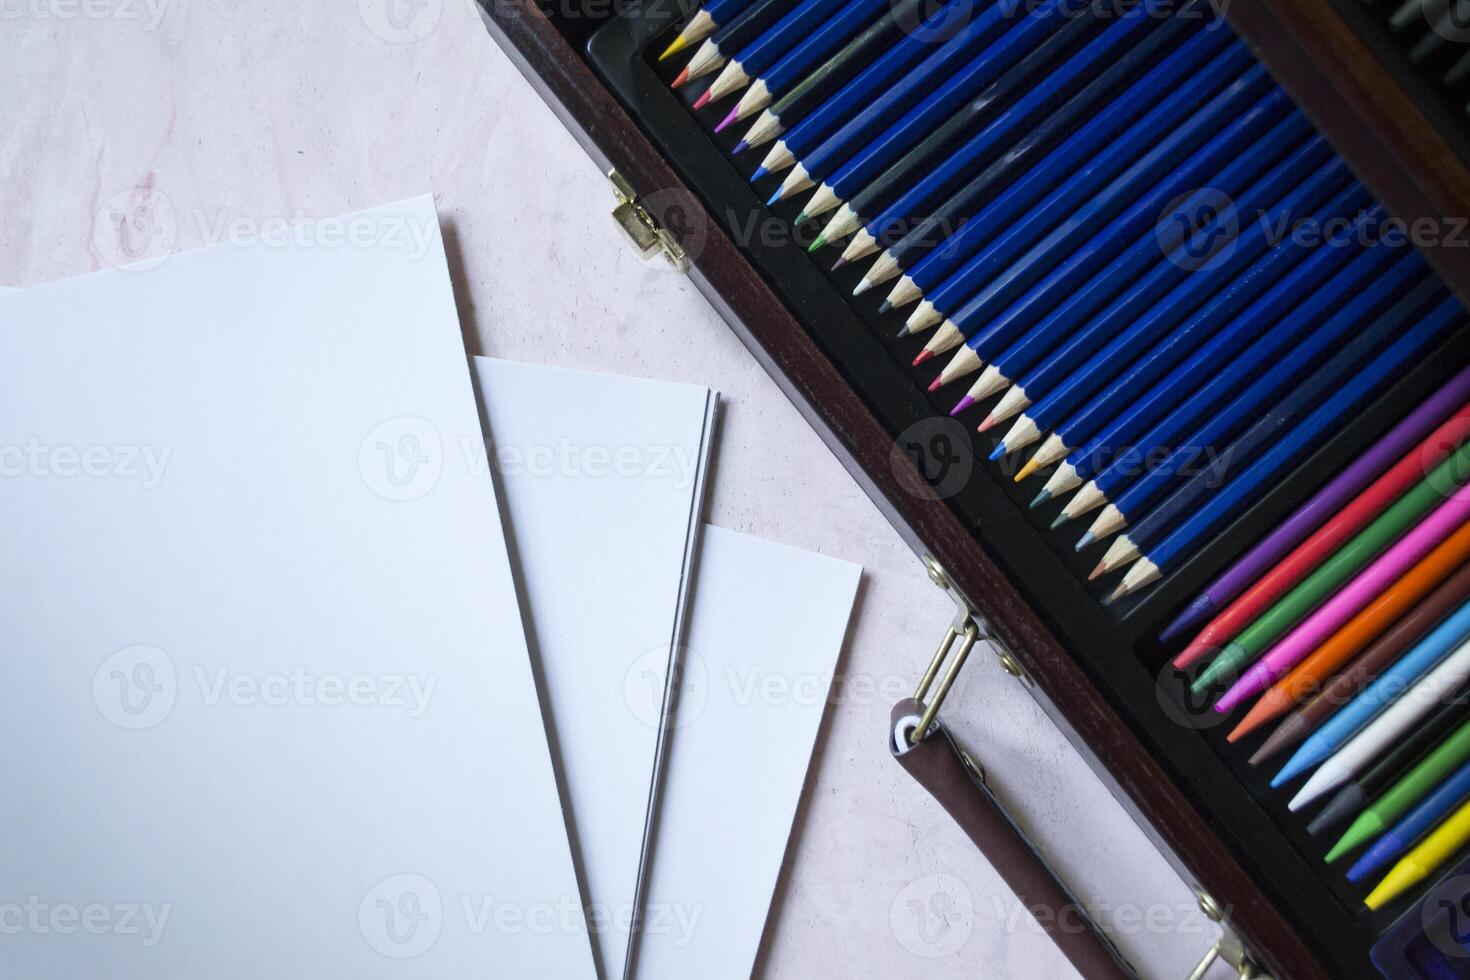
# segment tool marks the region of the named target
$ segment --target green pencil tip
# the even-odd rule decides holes
[[[1347,837],[1345,836],[1329,851],[1325,858],[1326,863],[1330,864],[1335,862],[1350,851],[1351,847],[1347,842]]]
[[[808,250],[809,253],[813,253],[822,247],[827,243],[825,238],[823,235],[819,234]]]
[[[802,225],[807,219],[806,212],[803,210],[799,212],[794,220],[794,225]]]

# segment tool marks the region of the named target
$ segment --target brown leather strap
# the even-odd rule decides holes
[[[942,805],[969,837],[1085,980],[1137,980],[1137,975],[1009,815],[982,778],[970,766],[942,724],[937,721],[924,739],[914,746],[908,742],[908,734],[916,726],[925,706],[912,698],[895,704],[889,735],[890,748],[899,764]]]

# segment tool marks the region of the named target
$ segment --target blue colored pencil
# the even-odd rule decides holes
[[[1180,38],[1176,29],[1190,22],[1180,17],[1155,32],[1036,125],[922,220],[902,229],[902,238],[880,218],[870,230],[877,240],[888,247],[863,277],[859,293],[899,275],[934,248],[949,246],[945,240],[958,223],[962,229],[985,208],[1009,202],[1013,196],[1029,193],[1022,185],[1039,172],[1059,165],[1069,171],[1181,83],[1211,52],[1221,50],[1222,31],[1201,30]],[[1049,186],[1038,181],[1041,190],[1019,207],[1033,203]],[[1157,64],[1151,64],[1156,48],[1166,48]],[[1060,163],[1070,156],[1074,163]]]
[[[732,53],[742,50],[791,11],[799,0],[759,0],[719,26],[700,46],[685,67],[673,80],[672,87],[676,89],[687,83],[721,67]]]
[[[1272,781],[1272,786],[1280,786],[1332,756],[1386,707],[1400,696],[1470,635],[1470,602],[1459,607],[1383,672],[1350,702],[1324,721],[1300,746],[1296,752]]]
[[[973,11],[983,0],[949,0],[911,33],[905,33],[881,56],[799,121],[780,119],[776,128],[764,137],[755,134],[763,121],[758,120],[736,151],[759,145],[784,132],[783,137],[751,177],[752,182],[783,169],[812,150],[824,139],[874,105],[880,96],[891,97],[900,83],[910,77],[910,70],[924,58],[960,57],[982,43],[987,22],[983,19],[973,19]],[[930,31],[937,31],[954,20],[965,24],[936,51]]]
[[[935,164],[931,158],[914,159],[921,149],[917,148],[885,171],[878,181],[887,180],[897,170],[898,195],[866,221],[860,233],[843,256],[844,263],[862,256],[890,231],[926,213],[965,178],[985,167],[1031,127],[1051,118],[1081,90],[1096,91],[1092,83],[1107,77],[1126,78],[1155,57],[1165,45],[1170,45],[1191,22],[1172,18],[1161,25],[1136,7],[1033,85],[1024,86],[1023,93]],[[866,218],[869,203],[866,189],[849,202],[850,209]],[[906,179],[923,171],[917,180]],[[871,204],[878,205],[882,198],[874,198]]]
[[[1348,871],[1346,876],[1350,881],[1359,882],[1410,848],[1416,840],[1433,828],[1470,797],[1470,762],[1466,762],[1413,808],[1369,848]]]
[[[1078,550],[1125,527],[1129,515],[1140,515],[1172,485],[1181,470],[1195,463],[1202,449],[1221,445],[1268,404],[1270,398],[1360,324],[1381,312],[1398,292],[1416,283],[1423,274],[1423,263],[1415,253],[1405,253],[1369,288],[1350,293],[1345,303],[1341,294],[1323,297],[1321,290],[1289,315],[1298,321],[1336,310],[1289,351],[1277,351],[1264,370],[1249,376],[1233,365],[1213,377],[1137,441],[1143,454],[1154,448],[1176,447],[1169,456],[1129,482],[1139,467],[1140,453],[1119,457],[1080,493],[1090,490],[1110,501],[1092,528],[1078,544]],[[1242,387],[1243,378],[1254,379]]]
[[[1285,468],[1301,461],[1332,430],[1434,343],[1464,321],[1464,312],[1456,300],[1444,299],[1445,290],[1437,280],[1430,280],[1402,299],[1369,328],[1353,337],[1326,365],[1297,387],[1229,446],[1226,459],[1251,459],[1250,465],[1219,488],[1217,474],[1201,471],[1176,489],[1114,544],[1112,569],[1136,556],[1140,558],[1110,597],[1111,602],[1157,581],[1164,572],[1177,566],[1206,538],[1256,499]],[[1300,416],[1299,407],[1323,397],[1315,381],[1340,363],[1347,363],[1391,339],[1392,343],[1344,384],[1334,380],[1324,387],[1336,389],[1300,422],[1281,420]],[[1439,304],[1420,317],[1425,304],[1438,298]]]
[[[673,40],[660,55],[658,60],[662,61],[710,35],[720,26],[727,23],[749,5],[750,0],[711,0],[690,18]]]
[[[820,133],[823,124],[836,114],[836,107],[813,115],[811,123],[795,128],[777,149],[784,147],[794,156],[797,166],[768,203],[773,203],[820,180],[858,148],[882,132],[941,84],[941,79],[958,77],[977,70],[977,63],[995,48],[1016,43],[1011,37],[1015,21],[1010,17],[1008,4],[993,3],[958,34],[906,72],[897,72],[880,86],[867,79],[862,87],[870,89],[866,100],[842,99],[842,109],[862,109],[850,118],[842,115],[840,124],[830,134]],[[1051,32],[1059,0],[1045,6],[1042,17],[1022,17],[1023,26],[1030,25],[1036,33],[1024,39]],[[768,157],[762,168],[774,171],[783,164]],[[912,46],[899,49],[912,53]]]
[[[1268,125],[1288,109],[1288,101],[1258,66],[1254,66],[1169,130],[1155,130],[1143,141],[1144,152],[1135,159],[1132,146],[1120,141],[1098,155],[1093,164],[1073,175],[1030,211],[926,293],[924,302],[910,315],[906,325],[910,332],[931,326],[949,315],[963,335],[973,334],[985,321],[984,316],[999,312],[997,288],[983,289],[1005,270],[1042,254],[1055,255],[1065,245],[1087,236],[1192,153],[1228,128],[1239,139],[1237,123],[1244,114],[1260,125]],[[958,319],[961,314],[973,325],[965,332]],[[977,302],[969,302],[984,291],[985,295]]]
[[[1189,40],[1011,185],[971,217],[944,242],[908,268],[908,272],[889,295],[879,312],[907,304],[947,277],[998,236],[1015,228],[1020,218],[1033,208],[1055,211],[1075,205],[1058,186],[1084,171],[1093,175],[1082,180],[1084,186],[1101,187],[1115,171],[1125,166],[1156,139],[1156,133],[1171,130],[1250,66],[1250,57],[1243,47],[1223,32],[1205,31]],[[1013,246],[1012,257],[1029,241]]]
[[[772,99],[800,80],[807,72],[821,64],[822,60],[855,35],[890,6],[890,0],[849,0],[841,8],[756,77],[738,103],[715,129],[719,133],[730,125],[765,107]]]
[[[1156,223],[1161,206],[1182,190],[1188,192],[1206,182],[1226,195],[1248,193],[1254,206],[1267,207],[1329,157],[1329,151],[1300,112],[1291,112],[1255,137],[1262,116],[1247,113],[1060,262],[1052,252],[1027,259],[1058,263],[1024,294],[964,338],[964,344],[940,376],[945,384],[978,369],[985,360],[1005,369],[996,391],[1053,356],[1063,356],[1082,349],[1094,337],[1098,345],[1162,294],[1172,282],[1188,274],[1188,267],[1169,263],[1162,249],[1178,243],[1179,227],[1171,225],[1160,231]],[[938,349],[956,343],[962,330],[958,313],[930,344]],[[1272,99],[1272,114],[1285,108],[1269,93],[1258,106]],[[1006,417],[994,412],[981,431]],[[1030,390],[1044,390],[1051,381],[1038,379]],[[956,406],[955,415],[974,399]]]
[[[742,87],[752,78],[766,71],[784,54],[837,13],[843,5],[843,0],[801,0],[803,1],[734,56],[711,85],[694,103],[694,109],[700,109],[713,101],[718,101]]]
[[[1039,16],[1022,18],[960,70],[943,81],[905,113],[865,142],[837,145],[847,127],[806,158],[782,185],[782,196],[790,195],[800,188],[821,180],[822,186],[807,206],[810,217],[822,212],[817,200],[839,201],[859,188],[966,102],[978,95],[1037,47],[1060,35],[1071,40],[1096,29],[1096,23],[1085,19],[1068,19],[1057,13],[1057,4],[1050,4]]]
[[[1054,428],[1142,350],[1150,347],[1270,247],[1268,227],[1304,214],[1327,220],[1341,218],[1368,204],[1370,199],[1318,136],[1291,154],[1240,196],[1239,213],[1247,215],[1246,224],[1233,239],[1230,224],[1219,216],[1160,260],[1101,313],[1056,349],[1045,352],[1039,363],[1022,377],[986,420],[989,424],[1023,408],[1025,412],[1002,441],[1002,455],[1028,443]],[[1194,269],[1194,261],[1205,261],[1203,268]],[[1251,220],[1260,211],[1264,218]]]
[[[1321,246],[1305,251],[1298,264],[1280,261],[1274,249],[1257,259],[1253,267],[1227,286],[1205,308],[1185,322],[1166,343],[1131,365],[1084,409],[1056,431],[1069,454],[1032,506],[1037,506],[1088,481],[1097,472],[1106,453],[1126,447],[1194,389],[1199,379],[1217,372],[1269,330],[1279,316],[1301,297],[1310,294],[1351,260],[1363,256],[1362,248]],[[1341,282],[1344,292],[1370,279],[1379,266],[1386,263],[1393,250],[1385,247],[1375,250]],[[1359,217],[1357,228],[1380,219],[1383,211],[1377,206]],[[1158,363],[1167,363],[1166,373],[1156,378]],[[1248,376],[1256,368],[1251,364],[1244,373]]]
[[[990,321],[1047,272],[1126,208],[1127,219],[1108,234],[1113,242],[1129,240],[1152,225],[1161,205],[1182,192],[1197,189],[1230,161],[1255,133],[1271,126],[1290,111],[1289,101],[1280,89],[1267,84],[1264,94],[1232,85],[1204,110],[1161,139],[1099,191],[1084,200],[1017,259],[993,273],[986,269],[992,249],[986,249],[925,300],[937,311],[953,308],[941,330],[916,362],[959,345],[965,338],[987,328]],[[1089,268],[1083,262],[1068,265],[1069,274],[1080,284]],[[908,324],[909,329],[926,325],[922,305]],[[1107,242],[1094,240],[1087,251],[1095,257]],[[996,336],[994,347],[999,350],[1015,336]]]

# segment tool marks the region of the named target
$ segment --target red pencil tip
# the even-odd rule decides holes
[[[926,348],[920,351],[913,361],[911,365],[916,367],[921,365],[933,357],[934,353]]]
[[[941,375],[935,378],[930,384],[927,389],[928,393],[933,393],[939,390],[943,385],[943,376]]]
[[[977,431],[983,433],[988,431],[999,423],[992,414],[988,414],[979,425]]]
[[[1212,649],[1211,644],[1193,641],[1186,648],[1173,659],[1172,666],[1176,669],[1183,670],[1198,660]]]
[[[697,110],[701,109],[710,102],[710,93],[708,90],[698,98],[693,105],[693,109]]]
[[[729,126],[738,121],[739,111],[738,105],[725,117],[723,121],[716,126],[715,131],[717,133],[723,132]]]
[[[686,66],[675,78],[672,83],[672,88],[677,89],[687,82],[689,78],[689,70]]]

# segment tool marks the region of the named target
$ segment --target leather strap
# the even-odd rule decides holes
[[[893,707],[889,746],[899,764],[945,808],[1085,980],[1137,980],[1137,975],[1010,816],[977,771],[973,770],[941,722],[935,721],[926,737],[914,746],[908,740],[925,707],[917,700],[907,699]]]

